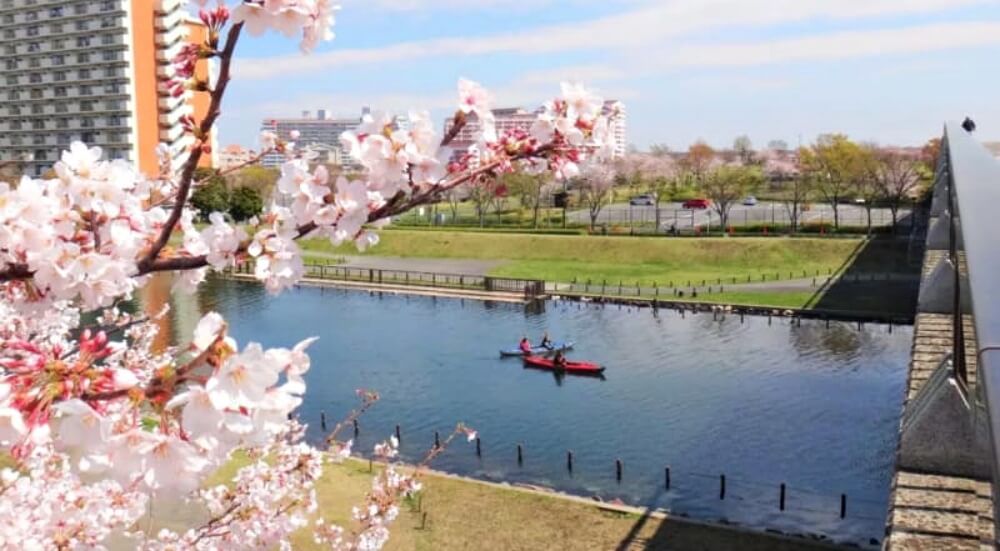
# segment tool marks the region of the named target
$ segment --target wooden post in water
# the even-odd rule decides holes
[[[720,495],[719,499],[724,501],[726,490],[726,478],[724,474],[720,474]]]
[[[524,465],[523,464],[523,448],[522,444],[518,443],[517,446],[517,460],[518,466]]]
[[[434,435],[434,448],[436,449],[440,448],[439,432],[435,430]]]
[[[779,508],[780,512],[785,510],[786,496],[786,484],[781,482],[780,487]]]
[[[477,457],[481,457],[482,456],[481,447],[481,441],[479,437],[477,436],[475,440],[476,444],[476,453]]]
[[[573,454],[572,450],[568,450],[567,453],[567,468],[570,473],[574,472],[573,471]]]
[[[324,432],[327,431],[327,423],[325,411],[321,411],[321,427]]]
[[[846,517],[847,498],[846,494],[841,494],[840,503],[840,518],[843,519]]]
[[[395,434],[397,441],[397,443],[402,441],[401,440],[401,434],[400,425],[396,424],[395,427]]]
[[[616,481],[620,484],[622,480],[623,468],[623,464],[621,459],[617,457],[616,462]]]
[[[665,490],[670,490],[671,484],[671,469],[669,465],[665,467],[665,477],[664,481],[666,486],[664,486]]]
[[[353,427],[354,437],[357,438],[359,434],[359,427],[357,419],[353,419]]]

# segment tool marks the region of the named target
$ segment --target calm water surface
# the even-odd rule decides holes
[[[433,443],[434,430],[446,436],[459,420],[481,431],[483,456],[477,458],[472,444],[456,444],[434,465],[440,469],[487,479],[545,485],[573,493],[667,508],[693,517],[817,534],[865,545],[882,534],[911,335],[910,327],[832,323],[803,320],[800,326],[783,319],[732,316],[714,321],[711,314],[697,314],[549,302],[541,310],[515,305],[302,287],[273,298],[252,282],[213,281],[192,298],[167,297],[162,287],[147,296],[147,304],[172,301],[171,333],[185,341],[202,311],[221,311],[241,345],[252,339],[268,346],[289,346],[309,335],[322,337],[310,350],[314,365],[306,377],[309,389],[299,416],[311,424],[309,438],[320,440],[319,415],[325,410],[332,424],[355,405],[354,388],[378,390],[383,399],[362,418],[357,450],[368,450],[401,424],[403,458],[416,461]],[[498,359],[498,348],[513,346],[523,333],[537,340],[544,330],[579,343],[569,357],[607,365],[606,380],[570,376],[560,379],[548,372],[524,369],[518,359]],[[786,511],[778,511],[778,487],[783,482],[789,486]],[[615,482],[615,459],[624,463],[623,482]],[[847,518],[840,520],[840,496],[848,495]],[[574,472],[566,470],[566,450],[575,452]],[[671,467],[671,489],[664,489],[664,467]],[[720,474],[726,474],[726,499],[720,500]],[[516,444],[524,446],[523,466],[516,462]]]

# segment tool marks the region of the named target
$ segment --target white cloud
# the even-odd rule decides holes
[[[379,47],[356,49],[339,49],[310,56],[297,55],[251,59],[238,61],[238,74],[244,79],[260,79],[310,73],[351,65],[368,65],[443,56],[471,56],[503,53],[532,55],[569,51],[627,51],[640,56],[644,49],[661,44],[672,38],[721,27],[760,27],[814,19],[850,19],[933,12],[984,3],[989,0],[675,0],[636,8],[619,14],[586,21],[540,27],[519,32],[477,37],[455,37],[397,43]]]
[[[861,57],[919,53],[942,50],[1000,44],[1000,23],[968,22],[914,26],[899,29],[841,32],[809,37],[783,40],[721,44],[700,44],[666,49],[650,58],[657,60],[651,68],[725,66],[746,66],[772,64],[786,62],[832,60]]]

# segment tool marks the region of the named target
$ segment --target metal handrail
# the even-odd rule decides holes
[[[975,332],[978,373],[977,380],[983,391],[992,447],[994,523],[1000,510],[1000,367],[1000,213],[996,212],[1000,204],[1000,162],[957,123],[948,123],[945,128],[940,162],[947,180],[937,185],[947,185],[947,202],[951,215],[951,241],[950,252],[956,275],[953,309],[955,322],[954,355],[957,375],[965,380],[965,339],[962,312],[962,293],[967,292],[971,303],[973,326]],[[956,234],[960,225],[967,285],[961,285],[963,271],[959,262]],[[1000,524],[995,524],[993,547],[997,548]]]

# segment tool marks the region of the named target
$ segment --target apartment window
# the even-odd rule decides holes
[[[2,4],[0,4],[3,8],[11,8],[13,5],[13,0],[2,0]]]
[[[115,40],[115,36],[111,34],[104,34],[101,38],[102,45],[110,45],[114,44]]]
[[[88,36],[78,36],[76,42],[77,47],[86,47],[90,46],[90,37]]]
[[[81,141],[89,144],[96,142],[96,133],[92,132],[85,132],[81,134]]]
[[[115,67],[112,67],[108,66],[110,67],[106,67],[104,71],[105,77],[111,78],[116,76],[117,75],[117,71]]]
[[[37,161],[42,160],[46,160],[47,155],[47,151],[45,150],[36,150],[34,153],[34,160]]]
[[[40,51],[40,44],[37,42],[30,42],[28,46],[28,52],[36,52]]]
[[[55,50],[60,50],[65,49],[65,40],[61,39],[57,39],[52,42],[52,49]]]
[[[92,94],[92,90],[90,85],[80,85],[79,87],[79,91],[80,95],[90,95]]]
[[[78,53],[77,56],[77,63],[89,63],[90,59],[90,58],[89,54],[84,52],[85,53]]]
[[[9,45],[5,46],[5,54],[10,55],[16,55],[17,51],[17,46],[12,44],[13,45]]]
[[[92,111],[93,109],[93,102],[91,101],[81,101],[80,104],[80,111]]]
[[[78,72],[78,78],[81,79],[90,79],[91,77],[91,72],[89,68],[81,68]]]
[[[6,69],[9,70],[16,70],[18,65],[16,60],[7,60],[6,63]]]
[[[114,0],[103,0],[101,4],[101,10],[104,11],[111,11],[115,9],[115,4]]]
[[[6,83],[9,85],[14,85],[18,84],[18,77],[13,75],[10,75],[6,77]]]
[[[121,143],[123,140],[123,135],[119,133],[111,133],[108,137],[108,141],[111,143]]]
[[[32,137],[32,144],[35,145],[44,145],[46,141],[46,135],[42,134],[37,134]]]
[[[3,22],[6,24],[12,24],[14,21],[14,16],[11,14],[5,14],[3,17]]]
[[[74,13],[78,15],[83,14],[87,12],[87,7],[86,3],[80,3],[74,5]]]
[[[10,128],[13,130],[20,130],[22,127],[21,121],[14,120],[16,121],[10,121]]]
[[[29,82],[34,84],[41,83],[42,81],[42,75],[38,73],[32,73],[29,77]]]
[[[102,53],[103,61],[113,61],[118,59],[118,52],[113,50],[104,50]]]
[[[84,128],[93,128],[94,126],[94,120],[90,118],[82,118],[80,122],[80,126]]]
[[[34,57],[29,60],[29,67],[34,68],[39,68],[41,65],[40,58],[36,57]]]
[[[36,115],[39,114],[43,114],[44,112],[44,108],[42,104],[37,103],[32,105],[31,113]]]
[[[65,86],[58,86],[54,88],[54,95],[57,97],[63,97],[67,96],[67,90]]]
[[[38,12],[36,11],[31,11],[26,13],[26,20],[29,21],[36,21],[38,18]]]
[[[123,107],[122,103],[118,100],[105,100],[105,110],[121,110]]]
[[[50,8],[49,15],[51,17],[61,17],[63,14],[63,7],[59,6],[55,7]]]
[[[61,133],[57,135],[57,143],[60,145],[66,145],[71,142],[71,138],[70,134],[65,133]]]
[[[16,105],[10,105],[8,108],[8,114],[11,115],[20,115],[20,107]]]
[[[8,92],[8,100],[13,101],[15,101],[20,99],[20,95],[18,91],[17,90],[13,90]]]
[[[21,145],[22,141],[20,136],[11,136],[10,139],[10,144],[13,145]],[[12,123],[12,127],[13,129],[13,125]]]
[[[65,56],[62,54],[57,54],[51,56],[50,60],[52,65],[64,65],[65,61]]]
[[[117,94],[121,92],[121,86],[116,83],[110,83],[106,84],[104,90],[106,94]]]
[[[45,129],[45,121],[43,120],[36,119],[32,121],[32,128],[36,130],[41,130]]]
[[[66,72],[64,71],[58,71],[53,73],[53,81],[60,82],[65,81],[66,79]]]
[[[123,117],[117,115],[113,115],[108,117],[108,126],[115,127],[119,126],[123,126]]]
[[[30,98],[33,99],[43,99],[43,90],[39,89],[32,89],[30,93]]]
[[[63,102],[56,104],[55,109],[56,113],[68,113],[68,104]],[[65,127],[65,125],[59,126],[58,122],[65,122],[61,120],[57,122],[57,128],[58,127]]]
[[[69,120],[65,118],[61,118],[56,120],[56,128],[64,129],[69,127]],[[62,105],[64,112],[65,110],[65,104]],[[57,105],[57,112],[59,109],[59,105]]]
[[[89,29],[88,28],[88,21],[84,19],[80,19],[82,20],[77,20],[75,23],[75,28],[77,31],[81,31]]]
[[[15,36],[15,31],[12,29],[5,29],[4,32],[4,38],[7,39],[13,39]]]
[[[101,28],[111,28],[116,26],[116,19],[113,17],[103,17],[101,20]]]
[[[39,26],[37,25],[33,25],[28,27],[27,26],[26,33],[27,31],[27,36],[38,36],[39,32]]]

